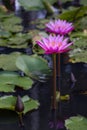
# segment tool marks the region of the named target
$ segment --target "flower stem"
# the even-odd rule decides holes
[[[53,91],[52,104],[52,109],[56,109],[56,54],[53,54]]]
[[[22,117],[22,113],[19,113],[19,124],[20,126],[24,126],[23,118]]]
[[[60,53],[58,53],[58,85],[59,91],[61,94],[60,90],[61,92],[60,87],[61,87],[60,84],[60,80],[61,74],[60,70],[61,72],[60,63]]]
[[[58,77],[60,77],[60,53],[58,53]]]

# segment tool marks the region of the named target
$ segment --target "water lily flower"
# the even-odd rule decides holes
[[[47,54],[60,53],[66,52],[71,49],[67,48],[74,43],[70,42],[72,43],[68,43],[68,38],[64,38],[64,36],[59,36],[61,35],[54,36],[50,34],[47,38],[42,37],[41,40],[36,41],[37,44],[43,49],[44,49],[45,53]]]
[[[51,21],[50,22],[46,24],[46,30],[51,33],[63,35],[65,35],[72,31],[74,28],[73,24],[69,22],[68,22],[65,20],[59,20],[61,19],[57,20]]]

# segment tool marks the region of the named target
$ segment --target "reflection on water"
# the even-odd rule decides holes
[[[52,79],[50,79],[45,83],[37,83],[33,86],[34,87],[25,93],[29,95],[29,96],[35,99],[39,100],[40,104],[40,105],[39,109],[28,113],[23,117],[24,125],[25,123],[24,127],[20,127],[19,124],[18,119],[16,114],[16,119],[14,113],[5,114],[3,111],[2,115],[0,112],[0,130],[66,130],[65,125],[64,127],[65,120],[72,116],[79,115],[79,114],[83,116],[87,117],[87,96],[85,95],[83,95],[78,92],[77,91],[78,86],[80,91],[81,90],[83,89],[81,88],[85,86],[85,90],[86,88],[87,80],[86,82],[87,76],[87,71],[85,71],[84,75],[83,73],[81,69],[81,67],[79,71],[79,67],[77,67],[78,74],[76,71],[76,69],[72,69],[73,74],[75,75],[76,81],[77,82],[71,83],[71,80],[67,79],[66,77],[64,74],[63,76],[65,76],[65,78],[63,77],[61,78],[64,79],[63,83],[61,87],[64,89],[63,94],[68,92],[69,93],[70,91],[70,100],[65,101],[61,101],[57,103],[57,107],[58,106],[56,111],[52,110],[51,109],[51,95]],[[11,116],[12,114],[12,119],[14,119],[15,120],[11,120]],[[3,122],[1,121],[3,118]],[[87,68],[86,66],[85,70]],[[65,82],[66,80],[67,82],[67,83]],[[79,83],[79,87],[78,85]],[[68,72],[69,74],[69,71]]]

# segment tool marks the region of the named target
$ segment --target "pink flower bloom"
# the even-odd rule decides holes
[[[62,20],[58,19],[60,20],[50,21],[50,22],[46,24],[46,30],[49,32],[56,34],[64,35],[67,34],[73,30],[74,28],[73,24],[66,21],[67,20]]]
[[[46,54],[60,53],[66,52],[71,49],[67,48],[74,43],[70,42],[72,43],[68,43],[68,38],[64,38],[64,36],[59,36],[61,35],[55,36],[50,35],[48,38],[41,37],[43,38],[40,40],[35,42],[40,46],[40,47],[44,49]]]

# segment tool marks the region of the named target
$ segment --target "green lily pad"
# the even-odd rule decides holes
[[[87,16],[86,16],[84,17],[83,17],[80,19],[76,21],[75,26],[75,30],[79,31],[78,30],[80,31],[87,30]]]
[[[4,14],[3,15],[0,20],[1,20],[1,25],[3,29],[4,30],[9,32],[13,32],[11,33],[16,32],[22,31],[21,20],[21,19],[13,14],[8,14],[10,15]],[[9,25],[9,23],[10,23],[10,24]]]
[[[27,34],[17,33],[17,34],[9,38],[8,45],[9,47],[10,45],[13,49],[13,47],[18,48],[26,48],[28,45],[29,41],[31,37]]]
[[[87,50],[85,51],[78,48],[79,49],[75,49],[71,51],[70,51],[69,55],[70,59],[69,61],[73,63],[80,62],[82,62],[87,63]]]
[[[84,5],[87,5],[87,0],[81,0],[80,3]],[[67,1],[67,0],[63,0],[61,1],[63,2],[67,2]],[[68,1],[71,1],[73,0],[68,0]]]
[[[34,10],[43,9],[44,8],[43,1],[46,1],[44,0],[31,0],[33,1],[29,0],[19,0],[19,2],[21,5],[22,6],[27,10],[32,10],[36,9]],[[49,3],[52,4],[56,2],[56,0],[48,0]]]
[[[0,39],[0,46],[6,46],[7,44],[7,40],[5,39]]]
[[[1,37],[5,38],[9,38],[11,34],[9,33],[11,32],[5,32],[7,31],[0,30],[0,38],[3,38]]]
[[[87,63],[87,33],[81,32],[76,32],[78,33],[73,33],[71,36],[71,41],[72,39],[74,43],[72,47],[71,45],[72,50],[69,52],[70,61],[75,63],[76,62],[83,62]]]
[[[87,33],[85,29],[84,31],[81,31],[80,33],[80,31],[72,33],[70,36],[72,39],[73,40],[77,43],[78,46],[78,43],[76,42],[79,42],[79,41],[84,39],[84,37],[86,41],[87,37]],[[76,39],[75,40],[75,38],[76,38]],[[80,43],[80,44],[81,44],[82,43]]]
[[[17,86],[25,90],[27,90],[31,88],[33,83],[33,82],[30,78],[25,76],[23,77],[22,77],[17,73],[15,72],[3,71],[1,72],[0,73],[0,91],[3,92],[14,92],[15,90],[15,86]]]
[[[6,22],[3,22],[3,28],[7,31],[14,33],[22,31],[22,26],[20,25],[8,24],[8,26]]]
[[[5,109],[15,111],[15,108],[17,97],[13,96],[2,96],[4,97],[0,97],[0,109]],[[24,104],[24,109],[23,113],[25,114],[30,111],[34,109],[37,109],[39,105],[38,101],[32,99],[27,96],[24,96],[23,98],[22,96],[22,100]]]
[[[21,55],[21,53],[17,52],[16,53],[6,54],[1,54],[0,57],[0,68],[4,70],[14,71],[18,70],[18,69],[15,64],[16,60],[19,55]]]
[[[86,118],[82,116],[73,116],[75,117],[71,117],[65,121],[65,125],[67,129],[72,130],[87,130],[87,118]]]
[[[82,18],[86,13],[87,15],[87,6],[83,6],[72,10],[66,11],[58,16],[59,18],[65,20],[70,21],[74,21],[80,19],[78,18]]]
[[[16,66],[21,70],[27,75],[30,77],[31,77],[37,80],[42,81],[48,76],[49,76],[51,72],[49,68],[48,69],[47,61],[40,57],[36,55],[29,56],[25,55],[21,55],[23,56],[19,56],[16,62]]]
[[[24,109],[23,113],[25,114],[29,111],[33,110],[34,109],[38,109],[39,105],[40,105],[38,101],[36,100],[34,100],[28,97],[29,96],[24,96],[22,99],[22,100],[24,103]]]

